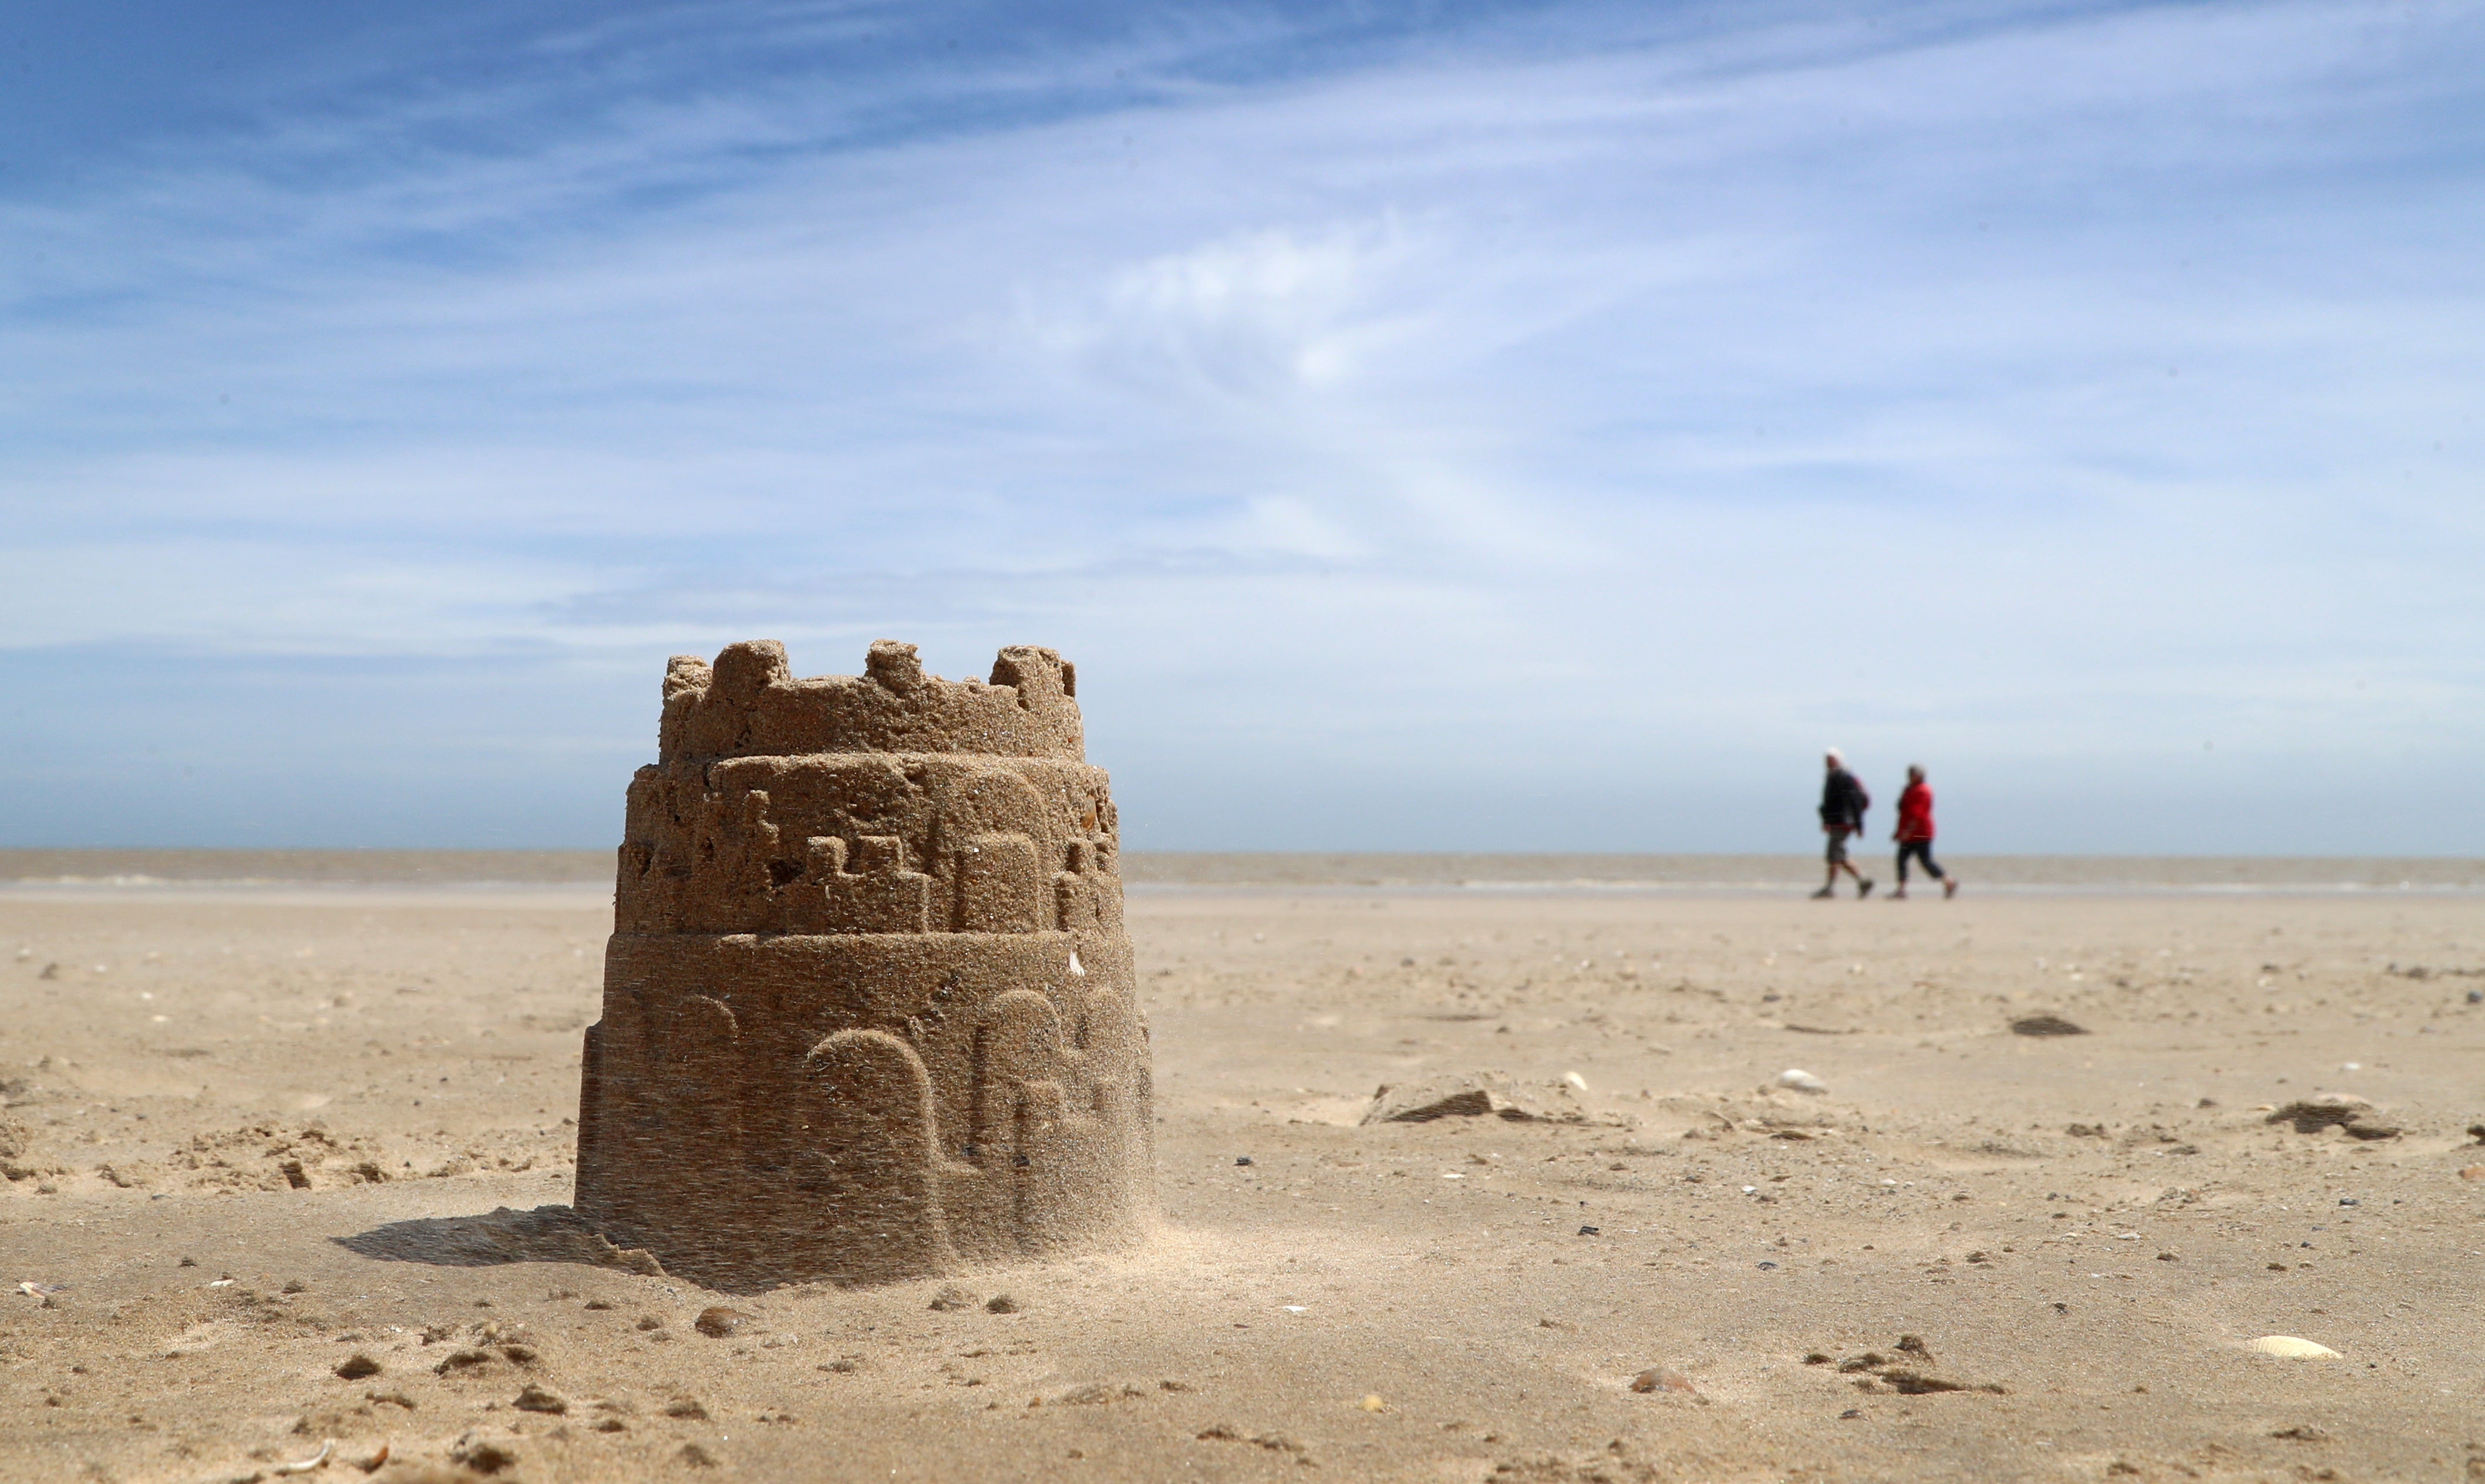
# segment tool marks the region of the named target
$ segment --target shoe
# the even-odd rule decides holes
[[[1828,900],[1834,897],[1834,889],[1828,885],[1810,895],[1812,900]]]
[[[1944,887],[1945,900],[1955,896],[1959,884],[1956,878],[1945,878]]]
[[[1893,901],[1907,900],[1908,893],[1901,887],[1889,894],[1885,899]]]
[[[1874,887],[1874,882],[1870,878],[1864,878],[1859,882],[1858,897],[1859,901],[1870,897]]]

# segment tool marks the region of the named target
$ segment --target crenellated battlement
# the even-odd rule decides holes
[[[915,646],[887,639],[870,644],[862,676],[792,677],[782,643],[761,639],[728,645],[711,663],[690,656],[673,657],[665,677],[659,757],[663,760],[850,753],[961,753],[1083,762],[1083,729],[1076,699],[1076,668],[1051,649],[1017,645],[1000,650],[988,681],[949,681],[926,674]]]

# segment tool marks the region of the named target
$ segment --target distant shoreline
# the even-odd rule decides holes
[[[1817,882],[1819,860],[1811,854],[1667,854],[1479,852],[1127,852],[1121,858],[1123,879],[1133,888],[1773,889]],[[610,886],[615,866],[611,850],[356,850],[0,849],[0,886],[34,887]],[[1959,855],[1947,863],[1963,879],[1978,887],[2047,890],[2485,891],[2485,857]]]

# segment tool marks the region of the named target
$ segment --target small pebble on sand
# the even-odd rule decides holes
[[[356,1353],[335,1366],[333,1373],[341,1379],[357,1380],[379,1374],[383,1367],[368,1355]]]
[[[496,1441],[473,1438],[470,1434],[452,1446],[450,1455],[452,1462],[462,1465],[476,1474],[497,1474],[516,1464],[519,1458],[511,1448]]]
[[[1634,1376],[1629,1383],[1629,1390],[1637,1393],[1669,1392],[1697,1395],[1697,1388],[1679,1371],[1667,1367],[1657,1366],[1646,1369]]]
[[[700,1334],[719,1338],[730,1336],[742,1331],[753,1317],[745,1311],[722,1306],[714,1306],[702,1310],[695,1321],[695,1327]]]
[[[1778,1087],[1809,1093],[1826,1093],[1828,1090],[1827,1084],[1814,1074],[1799,1068],[1789,1068],[1781,1072],[1776,1079]]]

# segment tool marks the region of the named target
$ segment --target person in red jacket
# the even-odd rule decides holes
[[[1921,861],[1926,874],[1942,882],[1945,899],[1954,895],[1959,881],[1943,871],[1930,852],[1935,830],[1932,815],[1933,797],[1921,765],[1909,766],[1908,780],[1898,804],[1898,823],[1893,837],[1898,844],[1896,866],[1898,881],[1893,900],[1905,898],[1910,856]]]

